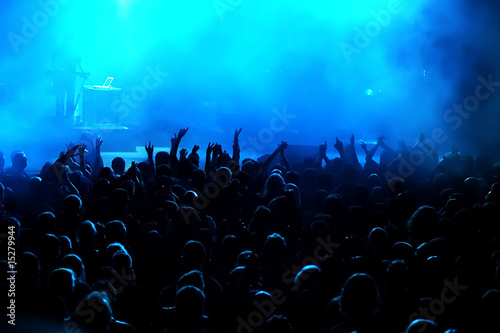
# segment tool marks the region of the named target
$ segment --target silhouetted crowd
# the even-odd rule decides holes
[[[209,143],[202,159],[198,147],[178,149],[188,129],[181,129],[171,140],[170,152],[156,151],[150,142],[145,148],[148,159],[127,166],[124,158],[116,157],[110,166],[103,165],[100,150],[103,141],[99,136],[92,145],[72,144],[35,176],[26,174],[27,157],[21,150],[11,153],[11,167],[5,167],[5,155],[0,153],[0,231],[3,310],[2,326],[24,332],[258,332],[328,332],[332,333],[369,332],[500,332],[500,168],[490,156],[469,156],[454,149],[440,158],[423,134],[411,148],[400,140],[398,149],[391,149],[382,136],[372,146],[360,142],[366,160],[359,162],[354,136],[346,143],[337,139],[333,144],[338,158],[328,159],[326,143],[319,146],[317,155],[290,162],[286,158],[287,143],[283,142],[263,159],[242,158],[238,140],[242,129],[235,131],[231,154],[216,143]]]

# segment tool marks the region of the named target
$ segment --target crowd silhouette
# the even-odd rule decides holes
[[[364,161],[358,159],[354,135],[345,143],[338,139],[332,144],[339,157],[329,160],[327,143],[319,145],[317,156],[304,156],[304,161],[291,163],[286,159],[287,143],[283,142],[262,162],[244,157],[239,146],[240,129],[235,131],[230,153],[217,143],[208,143],[204,158],[200,158],[200,147],[181,148],[181,140],[188,132],[187,127],[174,134],[169,152],[156,150],[150,141],[145,147],[147,160],[134,162],[128,167],[123,157],[115,157],[110,166],[105,166],[99,152],[104,139],[94,138],[93,148],[82,144],[69,144],[66,151],[45,164],[38,175],[27,175],[27,157],[21,150],[11,153],[11,166],[7,167],[5,155],[0,152],[0,210],[2,243],[10,230],[15,240],[16,265],[9,266],[6,249],[1,253],[3,295],[11,288],[6,277],[15,269],[15,302],[16,326],[26,331],[53,332],[291,332],[395,332],[500,332],[500,291],[500,168],[490,156],[469,156],[454,149],[440,158],[422,134],[411,148],[400,140],[398,149],[390,148],[382,135],[374,146],[361,143]]]

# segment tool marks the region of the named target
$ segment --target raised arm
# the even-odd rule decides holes
[[[60,185],[64,185],[67,188],[70,193],[78,196],[79,198],[80,196],[80,194],[78,190],[71,181],[69,177],[69,171],[67,168],[62,178],[62,184]]]
[[[438,162],[438,155],[435,149],[429,145],[425,142],[425,137],[423,133],[424,132],[421,132],[419,138],[419,139],[415,146],[419,148],[425,152],[426,153],[430,153],[430,157],[433,163],[437,164]]]
[[[274,159],[279,152],[280,154],[280,151],[285,149],[289,146],[288,145],[286,142],[282,141],[278,147],[270,154],[262,164],[259,171],[260,173],[265,174],[267,171],[270,164]]]
[[[281,162],[284,167],[285,167],[286,171],[291,171],[291,168],[289,163],[288,160],[287,160],[284,152],[286,147],[279,151],[281,158]]]
[[[214,147],[213,147],[211,164],[210,165],[210,172],[211,170],[214,175],[217,169],[219,159],[223,153],[221,144],[215,143]]]
[[[400,146],[400,155],[405,158],[408,158],[409,154],[409,150],[404,140],[402,140],[402,139],[398,141],[398,145]]]
[[[337,136],[335,142],[334,147],[338,152],[340,157],[343,161],[347,161],[345,159],[344,149],[344,146],[342,142],[342,141],[339,140]]]
[[[59,186],[64,186],[70,193],[75,195],[80,196],[79,192],[71,181],[69,177],[70,169],[70,164],[74,167],[78,165],[71,159],[78,147],[79,146],[75,146],[71,148],[65,153],[62,153],[56,162],[52,164],[53,171],[58,180]]]
[[[314,165],[318,168],[322,168],[322,163],[324,159],[327,164],[329,160],[327,156],[326,157],[327,143],[325,140],[325,143],[320,145],[318,155],[314,163]]]
[[[174,132],[174,136],[171,140],[170,163],[172,167],[174,165],[178,162],[177,156],[177,153],[179,145],[181,140],[187,132],[189,128],[184,128],[186,129],[180,129],[177,135]]]
[[[365,159],[367,161],[373,161],[373,157],[377,150],[380,145],[378,140],[377,143],[372,149],[368,150],[366,145],[367,144],[362,141],[361,142],[361,147],[365,153],[366,154]]]
[[[150,140],[147,146],[145,144],[145,149],[147,153],[149,166],[150,168],[150,178],[154,178],[156,174],[156,171],[154,159],[154,145],[151,144],[151,142]]]
[[[103,143],[103,139],[99,136],[96,138],[95,145],[95,162],[94,166],[93,171],[94,176],[97,176],[104,165],[103,162],[101,155],[101,147]]]
[[[89,177],[89,174],[87,173],[84,155],[85,154],[87,145],[82,143],[78,147],[78,152],[80,160],[80,170],[84,176]]]
[[[362,169],[361,163],[360,165],[356,152],[355,145],[355,138],[353,133],[350,137],[350,148],[352,157],[352,161],[353,165],[354,166],[359,169]]]
[[[240,130],[235,130],[233,142],[233,151],[232,160],[239,164],[240,158],[240,157],[239,136],[242,130],[242,128],[238,129]]]
[[[199,168],[199,162],[200,158],[199,157],[198,152],[200,148],[199,146],[195,144],[192,149],[190,155],[189,153],[188,158],[192,164],[198,168]]]
[[[135,185],[135,196],[134,194],[135,199],[139,201],[144,200],[147,198],[146,193],[144,186],[143,180],[139,178],[139,172],[140,172],[135,161],[131,161],[131,167],[127,170],[124,176],[119,178],[123,181],[127,180],[131,180]]]
[[[206,150],[205,167],[205,174],[206,174],[208,178],[209,173],[210,175],[211,167],[211,157],[213,150],[215,146],[215,143],[211,144],[213,143],[209,142]]]
[[[397,155],[397,153],[390,147],[386,144],[384,140],[385,140],[385,135],[384,137],[383,135],[379,137],[377,143],[379,146],[392,155]]]

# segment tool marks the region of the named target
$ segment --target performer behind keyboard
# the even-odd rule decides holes
[[[63,44],[56,48],[52,56],[52,65],[53,69],[52,73],[53,81],[53,92],[56,98],[56,117],[60,120],[64,120],[67,124],[71,124],[72,122],[76,106],[75,103],[75,85],[77,73],[75,71],[77,67],[80,71],[84,72],[81,63],[81,58],[75,48],[74,37],[72,34],[65,37]]]

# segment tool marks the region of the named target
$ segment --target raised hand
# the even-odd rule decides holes
[[[66,146],[67,151],[68,151],[74,147],[75,147],[76,144],[72,141],[66,144]]]
[[[213,152],[215,156],[218,156],[222,154],[222,146],[220,144],[216,143],[213,149]]]
[[[71,167],[76,167],[78,166],[75,162],[73,158],[75,155],[77,150],[79,150],[79,145],[76,145],[72,147],[68,149],[68,150],[64,156],[64,164],[68,165]]]
[[[377,140],[377,145],[378,143],[381,147],[384,143],[385,137],[386,136],[382,135],[380,136],[379,136]]]
[[[87,151],[86,149],[87,145],[82,143],[78,146],[78,154],[81,156],[83,156],[86,151]]]
[[[79,145],[73,145],[73,146],[68,148],[66,153],[64,155],[64,159],[65,159],[64,163],[66,164],[76,155],[76,151],[79,149]]]
[[[180,141],[183,137],[184,137],[188,130],[188,128],[184,128],[186,129],[180,129],[178,133],[178,136],[177,136]]]
[[[334,145],[334,147],[339,153],[342,152],[343,152],[343,145],[342,141],[339,140],[337,136],[336,139],[336,141]]]
[[[139,182],[138,177],[138,170],[137,163],[134,161],[132,161],[131,164],[131,166],[129,170],[127,170],[131,172],[132,180],[137,183]]]
[[[242,128],[238,129],[240,130],[235,130],[234,137],[234,143],[237,143],[239,139],[239,136],[242,130]]]
[[[145,149],[147,153],[148,157],[148,158],[153,156],[154,150],[154,145],[151,144],[151,141],[148,142],[150,143],[146,146],[145,144]]]
[[[320,156],[324,156],[326,155],[327,147],[327,143],[325,140],[325,144],[321,144],[319,147],[319,152]]]
[[[188,153],[187,149],[183,148],[182,148],[179,153],[181,154],[179,155],[183,158],[184,158],[186,157]]]
[[[288,143],[283,141],[282,141],[278,147],[278,150],[281,156],[284,158],[284,152],[287,147],[288,147]]]
[[[284,141],[281,141],[281,142],[278,148],[280,151],[284,151],[287,147],[288,149],[288,143]]]
[[[361,145],[360,143],[362,149],[364,150],[366,154],[368,154],[368,150],[365,142],[361,141]]]
[[[350,139],[350,145],[353,146],[354,146],[355,139],[354,134],[351,134]]]
[[[198,145],[194,145],[192,149],[192,153],[191,151],[192,154],[196,153],[199,149],[200,147]]]
[[[210,141],[209,143],[206,150],[206,154],[209,155],[213,152],[215,145],[215,143],[212,144]]]
[[[96,149],[99,149],[103,143],[103,140],[101,136],[98,136],[96,139],[95,143]]]
[[[185,134],[187,133],[188,129],[188,128],[184,129],[180,129],[178,133],[176,134],[175,132],[173,138],[171,138],[171,142],[172,146],[177,145],[181,142],[180,141]]]

